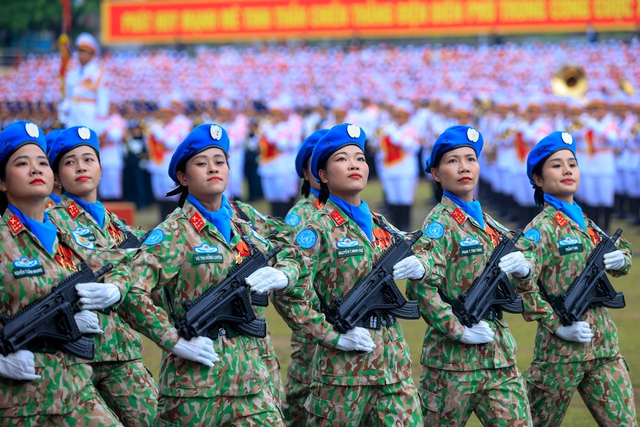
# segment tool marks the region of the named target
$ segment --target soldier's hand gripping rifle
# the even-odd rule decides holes
[[[266,324],[264,319],[257,318],[250,304],[268,306],[268,294],[253,294],[249,301],[249,288],[245,281],[246,278],[259,269],[268,265],[268,261],[275,256],[282,249],[278,246],[265,255],[256,249],[241,263],[232,268],[223,282],[208,289],[194,301],[181,301],[186,313],[179,319],[173,312],[172,314],[173,319],[180,336],[188,340],[198,336],[207,336],[218,326],[226,322],[243,335],[264,338],[266,334]]]
[[[83,336],[77,326],[74,316],[74,310],[80,298],[75,289],[76,284],[95,282],[113,268],[112,264],[108,264],[95,272],[83,261],[80,265],[78,271],[61,281],[58,285],[53,287],[51,293],[27,306],[11,317],[4,315],[0,319],[4,326],[0,331],[0,353],[5,356],[22,349],[45,352],[50,352],[52,348],[57,349],[81,358],[90,360],[94,359],[94,340]]]
[[[615,243],[622,234],[622,230],[618,229],[611,238],[603,235],[602,239],[589,256],[585,267],[581,274],[574,280],[567,292],[560,295],[550,300],[543,287],[541,287],[543,294],[552,304],[562,324],[568,326],[575,322],[583,319],[584,314],[588,308],[594,305],[599,305],[616,309],[625,307],[624,295],[613,288],[605,272],[604,255],[617,250]]]
[[[522,298],[515,293],[506,274],[500,269],[499,262],[502,257],[517,250],[515,245],[524,232],[518,230],[512,239],[504,235],[500,235],[500,242],[494,250],[481,275],[476,277],[468,289],[458,296],[458,301],[454,301],[452,305],[454,312],[463,325],[470,327],[482,320],[490,309],[512,313],[522,313],[524,310]]]
[[[416,231],[408,242],[400,235],[394,234],[392,244],[374,264],[370,273],[353,287],[344,297],[336,297],[331,302],[336,308],[325,314],[336,330],[341,333],[345,333],[359,325],[362,320],[377,310],[383,311],[398,318],[409,319],[420,319],[418,301],[407,301],[393,279],[393,266],[403,259],[413,255],[412,246],[422,235],[422,231]]]

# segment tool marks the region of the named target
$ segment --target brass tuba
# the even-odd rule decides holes
[[[588,89],[588,82],[584,70],[580,67],[572,65],[564,65],[556,72],[551,81],[552,90],[554,94],[564,97],[572,97],[580,99],[584,96]]]

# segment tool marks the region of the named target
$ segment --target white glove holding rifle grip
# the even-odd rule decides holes
[[[246,278],[246,283],[250,286],[251,290],[260,294],[274,290],[279,290],[285,288],[288,283],[288,279],[286,275],[279,270],[268,265],[267,267],[263,267],[257,270]]]
[[[111,306],[119,301],[121,297],[120,289],[113,283],[103,283],[91,282],[77,284],[75,288],[80,297],[79,304],[80,309],[85,310],[102,310]]]
[[[615,251],[605,254],[603,257],[605,268],[607,270],[620,270],[625,266],[626,262],[623,253],[619,250],[615,250]]]
[[[408,257],[403,259],[397,263],[393,267],[393,276],[394,280],[410,279],[414,280],[418,280],[424,277],[426,270],[423,264],[418,259],[414,254]]]
[[[493,341],[495,335],[489,326],[484,320],[479,320],[481,321],[475,324],[470,328],[464,325],[464,332],[460,340],[463,344],[476,345],[485,344]]]
[[[30,381],[42,378],[41,376],[35,374],[35,356],[31,351],[25,350],[20,350],[5,356],[0,355],[0,376],[16,380],[25,381]]]
[[[81,333],[94,334],[102,334],[103,330],[100,328],[99,319],[97,314],[91,311],[83,310],[73,315],[75,319],[78,328]]]
[[[578,321],[573,323],[569,326],[560,326],[555,332],[556,335],[564,340],[569,341],[575,342],[586,343],[590,342],[593,337],[593,333],[588,323],[583,321]]]
[[[528,262],[525,258],[522,252],[517,251],[508,254],[502,257],[499,261],[499,266],[505,274],[513,274],[514,277],[521,278],[526,277],[529,273],[531,268]]]
[[[198,336],[190,340],[187,340],[181,337],[173,348],[171,352],[181,358],[197,362],[206,366],[213,367],[215,363],[219,361],[219,357],[214,349],[212,340],[210,338]]]
[[[352,351],[371,352],[376,346],[372,339],[371,335],[367,329],[357,326],[343,334],[340,334],[336,348],[343,351]]]

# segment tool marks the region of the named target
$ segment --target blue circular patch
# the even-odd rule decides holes
[[[444,227],[441,223],[437,222],[432,222],[426,227],[425,231],[425,235],[430,238],[434,239],[438,239],[442,237],[443,236],[445,231]]]
[[[308,249],[312,247],[316,244],[317,240],[317,236],[315,231],[311,229],[304,229],[297,234],[296,238],[296,242],[300,247],[304,249]]]
[[[538,243],[541,237],[541,235],[538,229],[534,228],[532,228],[525,233],[524,237],[534,242],[534,243]]]
[[[164,236],[165,236],[163,231],[159,229],[156,229],[147,237],[143,243],[144,244],[148,246],[152,246],[162,242],[164,240]]]
[[[293,213],[286,215],[285,222],[289,225],[294,227],[296,226],[300,223],[301,219],[300,216],[294,213]]]

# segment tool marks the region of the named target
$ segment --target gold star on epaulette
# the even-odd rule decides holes
[[[13,215],[8,221],[8,223],[11,229],[14,234],[17,233],[24,228],[24,226],[17,216]]]
[[[333,210],[330,215],[336,225],[340,226],[344,224],[347,220],[342,216],[338,210]]]
[[[316,199],[313,204],[316,209],[318,210],[323,208],[325,206],[318,200],[320,199]]]
[[[460,224],[458,225],[462,225],[466,219],[466,215],[463,212],[459,207],[456,207],[456,208],[452,213],[453,218]]]
[[[562,227],[566,226],[568,222],[564,215],[560,212],[558,211],[555,216],[555,219],[558,224]]]
[[[192,215],[192,216],[189,220],[194,226],[198,232],[199,231],[203,229],[202,228],[206,225],[203,219],[200,214],[197,212]]]
[[[74,219],[80,214],[80,210],[76,204],[74,203],[76,202],[72,202],[68,205],[67,209],[72,218]]]

